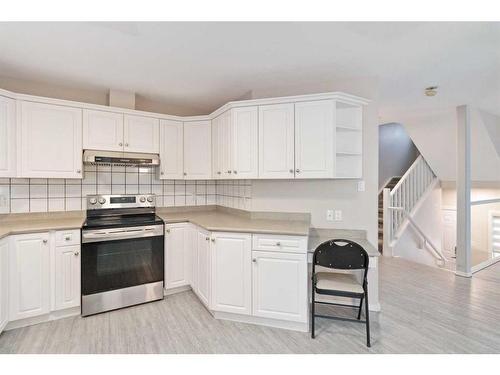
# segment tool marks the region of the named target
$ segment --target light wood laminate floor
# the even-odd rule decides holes
[[[313,341],[308,334],[247,324],[216,320],[207,312],[191,291],[171,296],[162,301],[102,314],[86,318],[74,317],[5,332],[0,335],[0,353],[500,353],[500,263],[483,270],[471,279],[457,277],[453,274],[396,258],[380,258],[380,295],[383,312],[372,315],[372,349],[365,347],[364,325],[323,319],[317,319],[317,338]]]

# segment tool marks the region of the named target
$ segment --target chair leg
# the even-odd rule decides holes
[[[361,297],[360,302],[358,313],[357,320],[360,320],[362,309],[363,301],[364,297]]]
[[[315,297],[314,284],[312,287],[312,294],[311,313],[311,338],[314,339],[315,337]]]
[[[366,287],[365,294],[365,306],[366,324],[366,328],[367,342],[367,346],[370,347],[371,347],[370,336],[370,331],[369,316],[369,312],[368,293],[367,289]]]

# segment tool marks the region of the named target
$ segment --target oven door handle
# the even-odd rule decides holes
[[[110,240],[130,238],[138,238],[156,236],[163,234],[163,225],[157,225],[152,227],[148,227],[118,230],[98,231],[87,233],[82,233],[82,242],[110,241]]]

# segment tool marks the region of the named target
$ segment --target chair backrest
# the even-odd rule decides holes
[[[369,262],[369,257],[365,249],[357,243],[349,240],[341,239],[334,239],[321,243],[315,250],[313,258],[313,270],[316,265],[333,269],[350,270],[367,270]]]

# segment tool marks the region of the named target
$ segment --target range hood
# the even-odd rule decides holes
[[[96,165],[105,165],[128,166],[153,167],[159,165],[160,161],[158,154],[134,153],[91,150],[84,150],[83,157],[83,161],[85,164]]]

